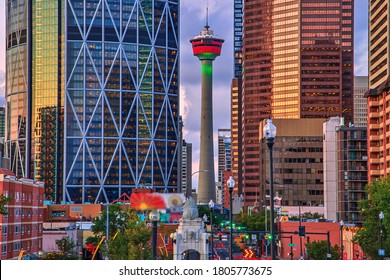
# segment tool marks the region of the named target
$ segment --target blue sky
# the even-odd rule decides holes
[[[209,24],[218,37],[225,39],[221,56],[214,63],[213,104],[215,140],[218,128],[230,128],[230,86],[233,73],[233,0],[181,0],[181,23],[180,27],[181,41],[180,45],[181,57],[181,71],[180,75],[181,93],[180,107],[184,120],[184,136],[187,142],[193,143],[193,171],[198,170],[200,127],[200,83],[201,79],[200,64],[197,58],[193,56],[189,40],[199,34],[205,24],[206,6],[208,1],[209,9]],[[355,0],[355,75],[367,75],[368,15],[368,0]],[[0,0],[0,104],[4,104],[5,78],[5,0]],[[193,179],[193,186],[197,186],[197,174]],[[216,140],[214,152],[217,153]]]

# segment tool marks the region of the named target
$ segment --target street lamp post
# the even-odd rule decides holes
[[[227,185],[229,190],[230,200],[230,208],[229,215],[230,225],[229,229],[230,237],[229,241],[230,245],[229,252],[230,260],[234,259],[233,258],[233,235],[232,231],[233,225],[232,219],[233,203],[233,195],[232,195],[235,183],[235,182],[231,175],[228,181],[227,180]]]
[[[213,222],[213,218],[214,208],[215,204],[214,203],[211,199],[208,205],[210,210],[210,217],[211,235],[211,258],[214,259],[214,243]]]
[[[203,169],[205,170],[200,170],[196,171],[191,174],[191,184],[187,184],[186,193],[186,197],[192,196],[192,177],[196,174],[203,172],[209,172],[209,170],[207,169]]]
[[[154,211],[150,212],[149,217],[152,222],[152,259],[155,260],[156,260],[157,256],[156,252],[157,244],[157,224],[160,218],[160,215],[158,211],[156,210],[152,210]]]
[[[277,130],[275,125],[273,124],[271,119],[269,117],[266,124],[263,129],[264,137],[266,138],[267,144],[269,150],[270,174],[270,195],[271,199],[270,200],[270,224],[271,246],[271,259],[274,260],[276,259],[275,252],[275,239],[274,232],[275,228],[274,215],[274,204],[273,175],[273,158],[272,149],[274,144],[274,140],[276,136],[276,132]]]
[[[106,206],[107,204],[106,211],[106,236],[105,241],[106,251],[106,255],[105,259],[107,260],[109,259],[108,256],[108,245],[109,229],[109,205],[111,204],[107,203]]]
[[[341,251],[340,256],[341,261],[343,258],[343,252],[344,248],[343,243],[343,228],[345,224],[343,220],[341,220],[340,223],[340,253]]]
[[[383,224],[384,214],[382,210],[379,214],[380,224],[380,252],[384,251],[383,250]],[[380,256],[385,255],[381,253]]]

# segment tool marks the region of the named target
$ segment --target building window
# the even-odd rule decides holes
[[[14,243],[14,252],[15,252],[19,251],[20,247],[20,245],[17,241],[17,243]]]
[[[2,229],[2,234],[3,236],[7,236],[8,230],[7,231],[7,226],[3,226]]]
[[[2,244],[2,255],[6,255],[7,253],[7,244]]]
[[[15,225],[15,228],[14,232],[15,230],[15,235],[18,235],[19,231],[19,226],[17,225]]]

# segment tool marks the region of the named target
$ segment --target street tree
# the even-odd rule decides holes
[[[319,241],[314,241],[306,244],[307,252],[307,254],[311,260],[326,260],[327,258],[328,250],[328,246],[327,241],[323,240]],[[339,246],[335,245],[332,247],[333,246],[330,247],[331,259],[334,260],[339,260],[340,258],[340,251]]]
[[[59,253],[51,253],[46,255],[43,259],[50,260],[74,260],[78,259],[78,255],[76,251],[76,245],[74,241],[67,236],[55,241],[56,244],[59,251]]]
[[[250,214],[248,213],[241,212],[238,218],[237,222],[241,225],[247,228],[247,230],[254,231],[264,231],[265,229],[265,216],[263,212],[257,211],[252,211]]]
[[[135,209],[131,208],[125,212],[125,223],[123,227],[119,229],[115,237],[108,240],[108,255],[110,259],[117,260],[137,260],[152,259],[152,250],[150,242],[151,242],[151,230],[146,224],[140,220]]]
[[[208,216],[207,217],[207,221],[210,222],[211,220],[210,218],[211,212],[209,207],[204,205],[199,205],[198,208],[199,217],[203,218],[204,215]],[[214,225],[218,225],[224,220],[223,215],[214,210],[213,213],[213,223]]]
[[[357,234],[354,237],[353,241],[360,245],[363,251],[370,259],[380,259],[384,258],[378,255],[378,249],[385,249],[386,255],[388,256],[390,252],[390,238],[388,238],[387,234],[390,228],[390,179],[388,178],[372,181],[366,188],[367,198],[360,201],[359,206],[362,215],[364,219],[362,228],[358,230]],[[382,237],[381,234],[381,223],[379,217],[380,212],[383,212],[384,216],[382,223]],[[383,248],[381,248],[381,239]]]
[[[314,213],[308,212],[306,212],[300,215],[294,215],[289,217],[289,220],[292,221],[298,221],[301,219],[299,218],[310,219],[320,219],[324,218],[324,214],[316,212]]]
[[[0,197],[0,214],[3,215],[7,215],[7,210],[5,206],[7,203],[11,201],[11,198],[10,197],[6,197],[6,196],[2,194]]]
[[[121,209],[120,205],[116,204],[110,204],[109,207],[108,224],[109,236],[113,236],[118,230],[124,229],[125,225],[126,212]],[[106,236],[107,230],[107,210],[103,210],[99,216],[93,219],[93,225],[91,229],[95,236],[92,236],[87,239],[87,243],[91,243],[96,246],[98,244],[102,237]]]

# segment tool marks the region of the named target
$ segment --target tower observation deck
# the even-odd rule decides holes
[[[202,86],[201,109],[201,122],[200,145],[200,149],[199,170],[203,171],[207,170],[207,172],[199,172],[197,204],[207,204],[211,200],[216,201],[214,162],[213,135],[212,84],[213,60],[221,54],[222,45],[224,40],[214,36],[214,33],[206,23],[205,29],[197,36],[190,40],[193,50],[193,54],[201,61],[202,69]]]

